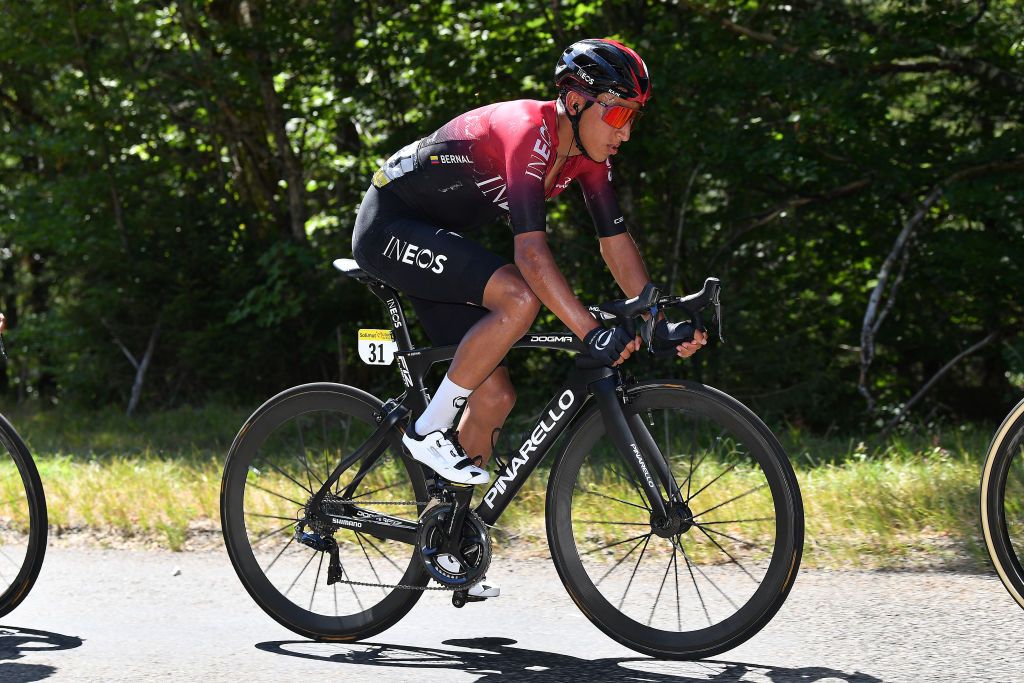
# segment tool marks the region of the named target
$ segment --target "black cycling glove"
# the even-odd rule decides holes
[[[626,331],[621,325],[610,328],[596,327],[588,333],[583,340],[591,357],[605,365],[611,365],[619,360],[622,352],[630,342],[634,340],[635,336]]]

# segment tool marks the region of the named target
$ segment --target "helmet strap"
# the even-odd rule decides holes
[[[565,110],[573,131],[574,141],[583,156],[587,159],[593,161],[592,157],[588,153],[584,147],[580,138],[579,131],[580,122],[583,114],[594,102],[587,100],[585,105],[582,109],[575,113],[570,113],[567,99],[569,88],[563,88],[561,92],[562,99]]]

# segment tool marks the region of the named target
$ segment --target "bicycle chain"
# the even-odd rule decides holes
[[[465,590],[482,581],[482,578],[473,584],[460,586],[418,586],[403,584],[384,584],[340,579],[334,583],[342,583],[353,585],[409,590],[430,591],[450,591]],[[362,501],[354,499],[336,499],[329,502],[336,504],[354,504],[362,506],[371,505],[414,506],[430,504],[417,501]]]

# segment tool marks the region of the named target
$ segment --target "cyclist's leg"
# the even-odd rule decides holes
[[[491,456],[496,433],[500,430],[514,405],[516,394],[506,366],[499,366],[471,395],[458,426],[460,441],[469,455],[482,457],[482,467],[486,467]]]
[[[451,426],[457,413],[471,393],[485,382],[511,347],[530,327],[539,310],[539,302],[515,267],[478,244],[431,224],[387,192],[370,188],[361,207],[353,237],[353,252],[361,267],[410,295],[442,302],[468,304],[484,307],[487,311],[463,337],[448,373],[426,410],[412,426],[410,437],[420,443],[424,435],[431,434],[435,444],[429,448],[424,445],[422,454],[443,452],[450,456],[437,461],[449,478],[466,483],[483,483],[488,477],[482,470],[467,476],[465,463],[454,464],[459,460],[451,445],[438,440]],[[442,460],[449,460],[460,472],[444,466]]]
[[[495,432],[500,429],[515,403],[516,395],[505,362],[500,365],[473,391],[469,398],[458,426],[460,443],[471,457],[481,456],[484,466],[490,459]],[[436,346],[458,344],[470,329],[489,313],[480,306],[439,302],[410,296],[409,299],[431,343]]]

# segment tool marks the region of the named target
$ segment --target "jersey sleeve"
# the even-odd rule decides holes
[[[612,168],[610,159],[601,164],[594,163],[584,172],[580,174],[578,178],[586,204],[591,214],[598,237],[608,237],[627,232],[625,220],[617,201],[611,181],[612,177]]]
[[[544,178],[554,154],[549,130],[542,117],[530,115],[524,112],[518,112],[492,120],[492,128],[500,140],[505,161],[505,175],[507,183],[509,217],[513,233],[517,235],[528,232],[546,230]]]

